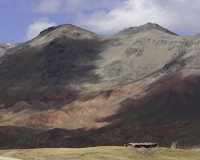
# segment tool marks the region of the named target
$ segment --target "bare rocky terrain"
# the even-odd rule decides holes
[[[62,25],[55,27],[51,27],[43,31],[35,38],[27,42],[10,45],[0,43],[0,148],[27,148],[50,147],[85,147],[103,145],[119,145],[130,142],[157,142],[164,146],[168,146],[174,141],[193,146],[200,143],[199,133],[200,127],[198,122],[200,111],[199,104],[200,78],[200,35],[192,37],[185,37],[179,36],[156,24],[148,23],[138,27],[131,27],[123,30],[112,36],[101,36],[73,25]]]

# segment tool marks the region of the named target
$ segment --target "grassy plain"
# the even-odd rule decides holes
[[[64,160],[68,159],[81,160],[103,160],[101,159],[110,160],[128,160],[132,159],[137,160],[177,160],[177,159],[182,160],[199,160],[200,154],[200,149],[194,149],[188,150],[178,149],[162,148],[158,148],[152,149],[153,153],[151,156],[147,155],[143,153],[139,153],[136,149],[131,147],[113,146],[100,146],[102,147],[82,148],[78,148],[74,149],[70,148],[60,148],[36,149],[4,150],[0,150],[0,156],[17,158],[25,160]]]

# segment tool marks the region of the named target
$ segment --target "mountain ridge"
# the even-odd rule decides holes
[[[158,30],[168,34],[174,35],[178,35],[174,33],[165,28],[164,28],[159,25],[155,23],[153,23],[147,22],[149,23],[136,27],[132,27],[124,29],[118,32],[117,35],[121,33],[124,34],[135,34],[140,32],[144,32],[154,30]]]
[[[101,145],[120,145],[132,141],[155,141],[159,142],[163,145],[168,145],[173,141],[178,140],[183,143],[189,143],[196,146],[200,141],[197,134],[200,128],[198,123],[199,109],[198,105],[200,102],[198,96],[200,80],[200,65],[200,39],[198,36],[192,37],[184,37],[178,36],[156,24],[149,23],[141,26],[123,30],[112,36],[101,36],[95,33],[71,25],[63,25],[56,27],[51,27],[43,31],[35,38],[27,42],[10,46],[2,49],[6,56],[2,57],[0,67],[0,125],[4,127],[0,127],[0,135],[5,138],[0,139],[2,143],[1,147],[7,146],[14,149],[18,145],[23,148],[28,146],[35,147],[83,147]],[[12,131],[12,135],[5,135],[5,128]],[[15,136],[20,138],[12,143],[11,142]],[[195,139],[195,142],[191,142],[190,139]],[[34,145],[29,145],[30,141]]]

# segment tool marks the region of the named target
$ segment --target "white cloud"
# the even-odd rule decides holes
[[[66,0],[67,4],[66,2],[67,7],[66,5],[66,10],[68,13],[79,12],[80,10],[89,11],[97,10],[101,9],[105,10],[109,9],[113,9],[114,7],[119,6],[122,4],[124,4],[119,0]],[[65,2],[64,0],[63,2]]]
[[[157,23],[162,26],[171,30],[179,30],[191,32],[200,32],[200,23],[199,18],[200,12],[199,7],[200,9],[200,0],[187,1],[189,0],[126,0],[122,1],[116,0],[117,3],[113,4],[112,8],[102,9],[105,7],[103,4],[109,4],[112,0],[102,0],[102,7],[99,7],[96,5],[93,5],[93,11],[92,6],[88,4],[93,4],[94,1],[98,4],[97,0],[74,0],[72,1],[68,0],[68,12],[79,11],[76,16],[75,20],[75,24],[95,32],[102,33],[112,33],[131,26],[138,26],[144,24],[148,22]],[[93,12],[84,12],[91,10]]]
[[[28,40],[29,40],[39,35],[40,32],[45,29],[49,27],[57,25],[53,22],[50,22],[48,18],[42,18],[38,20],[32,24],[28,26],[27,32],[25,38],[23,39]]]
[[[33,12],[37,12],[48,13],[57,13],[60,9],[62,2],[61,4],[61,0],[40,0],[40,3],[34,6],[36,7],[33,8]]]

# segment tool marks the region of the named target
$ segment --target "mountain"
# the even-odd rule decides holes
[[[144,142],[148,141],[159,142],[161,146],[168,146],[174,141],[184,144],[192,145],[198,145],[200,141],[199,134],[200,126],[198,122],[200,115],[199,100],[200,82],[199,76],[200,72],[200,36],[188,37],[182,37],[156,24],[148,23],[138,27],[131,27],[123,30],[112,36],[101,36],[73,25],[62,25],[55,27],[51,27],[43,31],[35,38],[27,42],[10,45],[0,44],[0,129],[0,147],[17,148],[60,147],[84,147],[102,145],[119,145],[131,142]]]

